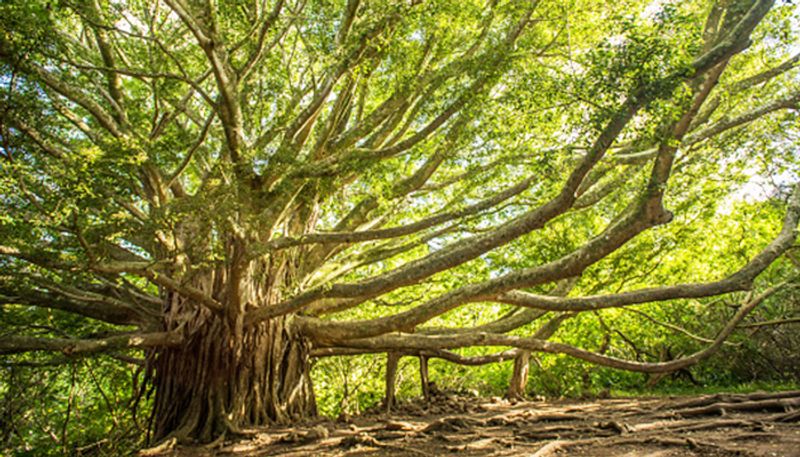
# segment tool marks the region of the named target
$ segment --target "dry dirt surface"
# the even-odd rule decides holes
[[[352,419],[342,418],[337,422],[319,421],[289,428],[253,430],[235,440],[222,441],[203,447],[154,448],[142,451],[142,455],[185,457],[206,456],[285,456],[366,457],[370,456],[427,457],[455,455],[461,456],[591,456],[595,457],[760,456],[769,457],[800,456],[800,391],[746,394],[725,394],[696,397],[599,399],[595,400],[529,401],[511,402],[497,398],[490,399],[441,394],[428,402],[422,400],[397,406],[390,414],[378,410]]]

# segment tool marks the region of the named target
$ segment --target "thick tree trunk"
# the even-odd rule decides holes
[[[152,433],[155,440],[174,437],[181,441],[210,442],[226,432],[271,423],[287,423],[317,414],[310,376],[309,342],[292,330],[290,316],[275,318],[250,327],[243,326],[244,307],[259,303],[265,306],[276,301],[274,283],[264,287],[263,274],[260,280],[248,280],[235,290],[240,298],[234,303],[225,303],[225,313],[216,314],[185,299],[173,296],[168,298],[165,324],[168,329],[182,328],[187,340],[181,347],[163,348],[151,356],[152,378],[156,391],[153,413]],[[223,297],[233,288],[223,287],[224,282],[206,278],[197,288],[218,291],[215,295]]]
[[[156,388],[153,431],[155,440],[173,436],[181,440],[211,441],[223,433],[244,427],[272,423],[285,423],[315,414],[315,402],[309,375],[309,344],[293,335],[282,318],[263,323],[237,337],[222,319],[216,317],[209,319],[192,333],[190,339],[183,347],[164,349],[157,354],[155,361],[154,383]]]

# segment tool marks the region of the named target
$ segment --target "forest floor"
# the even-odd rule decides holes
[[[251,436],[215,444],[211,447],[184,447],[158,452],[154,449],[141,454],[182,457],[218,456],[239,457],[273,456],[294,457],[309,456],[346,457],[396,456],[400,457],[471,456],[591,456],[596,457],[757,456],[771,457],[800,456],[800,391],[745,394],[725,394],[685,397],[508,402],[498,398],[490,399],[441,394],[427,403],[422,400],[398,405],[390,414],[379,411],[337,421],[319,421],[289,428],[276,428],[254,431]]]

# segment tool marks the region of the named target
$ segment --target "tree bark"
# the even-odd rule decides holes
[[[421,390],[424,398],[428,403],[431,399],[431,391],[429,378],[428,363],[428,357],[420,354],[419,359],[420,376],[421,386]]]
[[[387,359],[386,370],[384,407],[388,413],[395,404],[395,387],[398,364],[400,357],[400,353],[396,352],[387,352]]]
[[[284,423],[315,415],[315,401],[309,374],[309,343],[293,335],[284,318],[273,319],[246,330],[237,338],[224,320],[217,317],[207,318],[182,347],[161,349],[157,354],[155,361],[154,383],[156,387],[153,434],[156,440],[171,437],[208,442],[228,431],[235,431],[242,427],[275,423]]]
[[[210,442],[226,432],[236,432],[243,428],[274,423],[287,423],[317,414],[310,376],[310,341],[296,332],[291,324],[292,316],[284,316],[270,319],[252,326],[244,326],[242,310],[248,303],[274,303],[274,288],[259,285],[256,275],[245,280],[237,291],[241,302],[238,312],[228,301],[225,312],[218,313],[176,296],[167,297],[166,328],[183,328],[184,342],[180,346],[159,349],[149,357],[151,374],[156,391],[153,413],[152,433],[155,440],[175,437],[180,441]],[[232,290],[219,285],[225,281],[205,281],[205,285],[216,290]]]
[[[507,397],[512,400],[522,400],[525,396],[525,391],[528,379],[529,369],[530,351],[520,350],[514,360],[514,364],[513,373],[508,388]]]

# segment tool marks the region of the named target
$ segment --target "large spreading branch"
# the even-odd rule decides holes
[[[482,211],[490,209],[503,202],[522,193],[530,187],[534,179],[528,178],[513,186],[492,196],[458,210],[450,211],[436,215],[405,225],[388,228],[347,232],[329,232],[305,234],[297,238],[280,238],[270,241],[267,245],[267,249],[283,249],[306,244],[321,243],[352,243],[399,237],[413,234],[444,223],[476,214]]]
[[[476,333],[464,335],[451,335],[437,336],[406,334],[395,334],[335,343],[336,347],[356,349],[374,352],[384,352],[400,350],[434,351],[475,346],[503,346],[517,348],[533,352],[568,355],[598,365],[642,373],[666,373],[689,367],[711,356],[718,350],[746,316],[756,307],[784,286],[780,285],[768,289],[755,297],[750,298],[740,306],[736,313],[718,333],[712,344],[690,355],[665,362],[636,362],[603,355],[565,344],[547,341],[543,339],[512,336],[488,333]],[[320,351],[320,355],[324,355],[325,351]]]
[[[549,311],[583,311],[628,306],[637,304],[680,299],[694,299],[720,295],[733,292],[747,290],[752,287],[754,280],[779,257],[794,245],[798,235],[797,230],[800,219],[800,186],[797,186],[791,198],[781,231],[766,247],[741,268],[725,278],[715,281],[703,283],[692,283],[650,288],[615,294],[567,298],[533,294],[521,291],[511,291],[498,295],[493,299],[499,302]]]
[[[157,313],[151,308],[138,306],[96,293],[78,290],[69,291],[51,286],[52,293],[34,290],[27,290],[13,287],[9,285],[0,285],[0,307],[4,304],[14,304],[61,310],[106,322],[119,325],[139,325],[145,327],[154,327],[158,325]]]
[[[568,177],[559,194],[547,203],[507,223],[488,234],[465,239],[434,253],[372,278],[349,284],[338,283],[309,290],[273,307],[260,308],[251,312],[248,321],[252,324],[273,317],[297,311],[318,300],[333,298],[357,299],[363,301],[398,288],[416,283],[441,271],[457,266],[523,235],[543,227],[547,222],[569,210],[575,202],[577,192],[581,184],[594,167],[602,158],[624,128],[642,106],[657,95],[647,87],[637,87],[611,118],[594,143]],[[624,223],[604,234],[604,238],[591,241],[585,247],[598,248],[590,254],[583,249],[575,254],[579,257],[587,254],[591,261],[573,260],[568,276],[598,260],[597,253],[608,254],[640,231],[653,224],[666,221],[660,201],[664,186],[669,175],[676,147],[664,145],[659,151],[651,180],[648,201],[649,208],[642,208],[646,214],[637,214],[650,223],[634,220],[629,221],[633,229],[623,230]],[[748,46],[750,33],[769,9],[771,2],[759,0],[719,43],[692,62],[690,81],[712,70]],[[674,87],[681,79],[671,74],[666,81]],[[535,283],[540,280],[519,278],[516,284]],[[687,122],[675,136],[680,140],[688,127]],[[443,300],[449,304],[435,308],[447,310],[455,304],[450,300]],[[560,279],[555,274],[532,275],[550,279]],[[529,271],[520,276],[531,275]],[[419,322],[420,317],[411,321]]]
[[[66,355],[85,355],[94,353],[114,351],[123,349],[142,348],[167,347],[179,345],[184,340],[180,332],[174,331],[170,332],[161,332],[126,334],[96,339],[41,338],[24,336],[3,336],[0,340],[0,355],[6,355],[37,351],[60,352]]]

